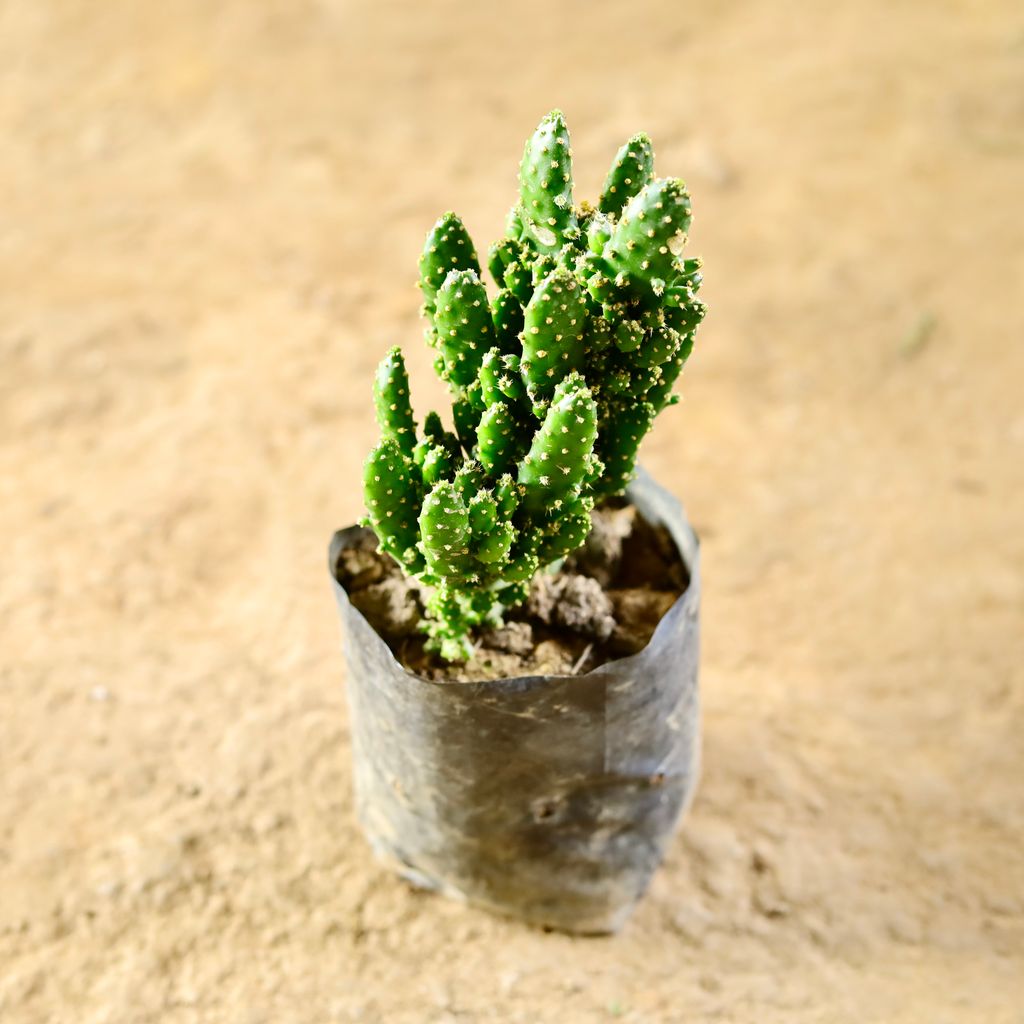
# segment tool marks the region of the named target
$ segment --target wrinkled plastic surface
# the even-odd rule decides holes
[[[667,527],[689,571],[690,584],[660,622],[649,644],[640,652],[576,676],[531,676],[480,682],[441,682],[423,679],[405,670],[359,611],[354,608],[334,574],[340,550],[362,534],[358,526],[337,532],[329,548],[331,574],[345,632],[356,798],[359,819],[376,853],[412,882],[534,924],[577,933],[606,933],[618,930],[645,891],[697,783],[700,756],[698,685],[699,550],[696,538],[678,501],[643,473],[627,494],[648,520]]]

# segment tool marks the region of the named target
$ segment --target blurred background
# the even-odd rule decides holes
[[[334,1022],[1019,1021],[1024,999],[1024,220],[1024,13],[1018,3],[915,0],[466,4],[296,0],[6,1],[0,7],[0,526],[0,1020],[7,1022]],[[704,256],[709,313],[683,382],[684,402],[661,417],[641,457],[685,501],[705,543],[705,775],[691,816],[633,922],[614,940],[577,940],[533,931],[408,889],[374,864],[352,818],[342,657],[324,557],[330,532],[361,515],[360,465],[374,438],[371,370],[389,345],[404,344],[420,413],[441,400],[419,323],[415,265],[424,234],[442,211],[458,210],[482,251],[503,229],[523,142],[546,110],[562,107],[573,134],[578,197],[595,197],[617,146],[638,129],[653,135],[659,173],[686,177],[696,211],[689,253]]]

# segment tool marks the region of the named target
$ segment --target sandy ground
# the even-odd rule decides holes
[[[1024,17],[1017,3],[935,2],[516,4],[503,24],[481,3],[9,1],[0,5],[0,528],[0,1022],[27,1022],[683,1022],[1018,1022],[1024,1019],[1024,229]],[[388,344],[406,344],[421,412],[438,399],[416,314],[415,263],[423,234],[439,212],[457,207],[482,246],[501,231],[525,134],[555,104],[565,109],[574,135],[579,195],[595,195],[618,142],[643,127],[656,139],[659,169],[690,180],[711,311],[686,377],[686,403],[664,416],[645,447],[645,463],[685,499],[705,541],[705,778],[690,819],[637,915],[619,938],[587,941],[540,933],[410,890],[374,865],[352,818],[343,668],[324,558],[329,532],[360,514],[359,467],[372,438],[370,371]]]

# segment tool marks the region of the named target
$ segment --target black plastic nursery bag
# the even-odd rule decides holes
[[[361,536],[358,526],[337,532],[329,548],[332,579],[345,630],[357,810],[375,852],[413,882],[535,924],[580,934],[617,931],[643,894],[694,791],[699,771],[698,622],[700,587],[698,541],[678,502],[643,472],[626,494],[649,522],[666,526],[689,572],[689,586],[661,620],[649,644],[637,654],[607,663],[583,675],[511,678],[481,682],[429,681],[408,672],[349,599],[334,573],[340,551]]]

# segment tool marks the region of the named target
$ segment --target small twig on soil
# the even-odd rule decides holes
[[[593,643],[589,643],[575,663],[570,674],[578,674],[579,670],[589,656],[593,648]]]
[[[927,311],[922,313],[917,322],[901,343],[899,351],[900,356],[905,359],[912,359],[921,354],[930,343],[938,325],[938,320],[934,313]]]

